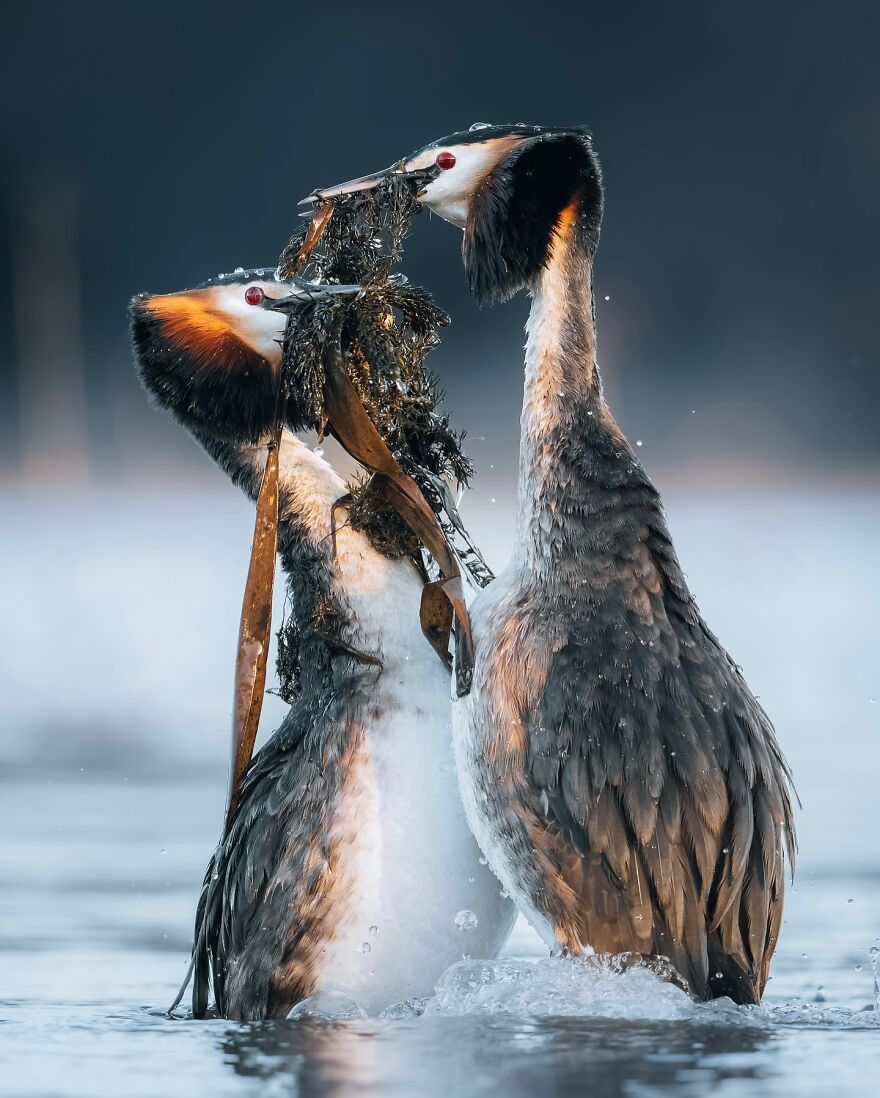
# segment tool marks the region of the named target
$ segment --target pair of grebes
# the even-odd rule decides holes
[[[333,594],[336,636],[302,634],[302,694],[247,770],[237,809],[208,869],[195,923],[193,1011],[244,1019],[278,1018],[315,993],[343,992],[370,1013],[432,992],[443,970],[465,956],[491,958],[501,952],[519,910],[553,951],[575,956],[591,952],[666,959],[695,998],[759,1002],[777,941],[783,906],[784,851],[795,853],[789,773],[769,720],[736,666],[702,620],[678,563],[659,496],[604,400],[597,364],[592,271],[604,205],[600,169],[589,135],[581,129],[482,125],[432,143],[387,170],[314,193],[316,201],[376,187],[392,173],[421,173],[420,202],[463,231],[462,255],[470,287],[480,302],[503,302],[522,289],[530,294],[515,545],[510,565],[471,604],[475,661],[470,693],[451,701],[450,673],[420,635],[418,608],[424,579],[410,560],[385,557],[336,513],[346,485],[325,459],[285,430],[280,449],[279,550],[296,610],[308,615],[310,600]],[[278,377],[285,317],[261,305],[290,292],[290,285],[246,271],[183,294],[135,298],[132,331],[144,383],[247,494],[257,497],[267,442],[238,441],[213,429],[218,410],[231,401],[246,416],[248,393]],[[377,653],[377,664],[351,658],[354,651]]]

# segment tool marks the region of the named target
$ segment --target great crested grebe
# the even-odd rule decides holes
[[[279,551],[300,636],[301,693],[282,724],[252,761],[232,823],[208,868],[196,918],[193,1011],[203,1017],[212,991],[219,1014],[249,1020],[284,1016],[299,1001],[320,991],[343,991],[370,1014],[408,998],[430,995],[444,969],[467,954],[494,957],[505,943],[516,911],[485,864],[465,818],[457,785],[452,744],[449,673],[422,635],[418,622],[422,580],[411,562],[384,557],[336,511],[334,554],[330,512],[347,488],[331,464],[285,430],[280,451]],[[136,297],[132,303],[132,334],[140,376],[154,400],[181,422],[237,485],[255,499],[265,462],[267,438],[254,437],[275,397],[286,316],[272,308],[273,300],[290,295],[291,286],[253,272],[239,272],[184,293]]]
[[[421,202],[463,230],[463,261],[472,291],[481,302],[504,301],[523,288],[532,295],[526,352],[515,551],[508,569],[472,605],[476,663],[471,695],[457,703],[454,734],[459,776],[469,819],[492,868],[547,943],[564,951],[632,952],[669,958],[696,995],[754,1003],[762,996],[782,917],[784,844],[794,859],[790,775],[767,716],[698,612],[672,547],[661,500],[604,400],[597,364],[592,271],[603,209],[602,173],[585,129],[479,125],[429,144],[385,171],[317,192],[312,198],[368,188],[390,172],[434,171],[421,193]]]

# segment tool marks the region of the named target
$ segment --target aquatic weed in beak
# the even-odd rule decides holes
[[[345,370],[373,424],[403,470],[414,479],[471,578],[483,587],[493,576],[461,524],[447,481],[466,487],[473,474],[473,466],[462,450],[463,432],[456,432],[438,408],[443,396],[434,377],[424,367],[425,357],[438,342],[437,330],[448,323],[449,317],[435,305],[428,291],[390,273],[402,255],[402,245],[414,215],[422,209],[416,198],[429,173],[390,174],[371,190],[351,192],[328,200],[333,210],[302,274],[313,284],[362,285],[362,293],[349,297],[322,296],[291,313],[284,338],[282,372],[287,389],[286,419],[293,429],[324,429],[327,351],[337,332]],[[419,554],[419,540],[397,512],[389,508],[380,484],[369,478],[350,484],[349,519],[367,534],[378,550],[392,557]],[[307,226],[293,236],[280,258],[278,276],[286,278],[293,274],[309,232]]]

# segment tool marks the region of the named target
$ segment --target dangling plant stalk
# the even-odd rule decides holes
[[[231,766],[225,825],[227,831],[237,810],[243,777],[252,757],[263,702],[271,628],[271,613],[278,540],[279,456],[287,395],[283,370],[279,372],[279,382],[274,416],[266,462],[256,505],[255,527],[242,606],[235,671]],[[299,250],[291,265],[297,270],[304,266],[328,225],[333,212],[332,205],[324,204],[317,207]]]

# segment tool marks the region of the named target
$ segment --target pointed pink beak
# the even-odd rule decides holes
[[[402,161],[388,168],[350,180],[346,182],[325,188],[317,189],[297,204],[304,205],[346,194],[374,189],[384,180],[395,174],[403,175],[418,174],[414,172],[408,172]]]

